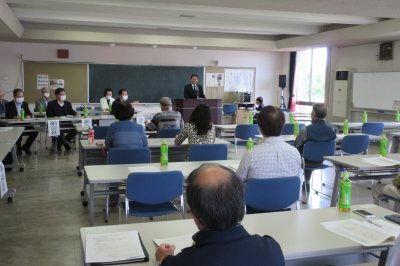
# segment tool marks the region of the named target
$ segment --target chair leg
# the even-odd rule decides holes
[[[181,198],[181,205],[182,219],[185,219],[185,210],[184,206],[185,208],[184,202],[183,193],[180,198]]]

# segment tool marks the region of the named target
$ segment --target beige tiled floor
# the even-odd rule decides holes
[[[0,199],[0,265],[11,265],[15,266],[24,265],[69,265],[80,265],[81,247],[79,232],[79,228],[89,225],[88,207],[82,207],[82,198],[80,194],[82,187],[82,177],[77,176],[78,151],[70,151],[52,152],[45,150],[44,144],[39,146],[39,152],[37,156],[21,156],[20,161],[26,164],[26,170],[22,172],[15,170],[7,173],[8,188],[17,188],[17,193],[12,204],[8,204],[6,199]],[[354,186],[352,199],[354,204],[363,203],[372,203],[371,192],[365,187],[371,183],[366,181]],[[329,207],[330,200],[311,193],[306,205],[300,205],[300,209]],[[104,221],[103,207],[105,202],[104,197],[95,197],[95,225],[107,225]],[[118,224],[118,208],[111,208],[108,225]],[[327,169],[323,178],[326,182],[333,182],[334,169]],[[135,218],[130,218],[130,222],[150,222],[149,219]],[[232,146],[229,151],[229,158],[235,158],[235,150]],[[180,214],[172,214],[169,219],[180,219]],[[239,147],[239,159],[246,149]],[[155,217],[154,221],[164,220],[164,217]],[[320,187],[318,181],[314,187]],[[329,193],[330,189],[322,188]],[[190,219],[187,213],[185,218]],[[369,265],[377,265],[377,262]],[[370,152],[374,152],[371,147]]]

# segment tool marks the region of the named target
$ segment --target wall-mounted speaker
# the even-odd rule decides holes
[[[281,88],[285,88],[286,86],[286,75],[279,75],[279,87]]]

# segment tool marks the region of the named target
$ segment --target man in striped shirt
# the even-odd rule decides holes
[[[183,128],[184,124],[184,122],[181,113],[177,111],[173,111],[172,108],[172,103],[171,99],[167,97],[163,97],[160,101],[160,104],[161,112],[156,114],[153,118],[150,123],[146,123],[148,131],[149,130],[158,131],[161,129],[166,128],[166,129],[173,128]]]

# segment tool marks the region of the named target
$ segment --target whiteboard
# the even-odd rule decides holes
[[[237,92],[243,90],[244,87],[246,92],[252,92],[254,87],[254,79],[255,73],[254,69],[225,69],[225,82],[224,91]]]
[[[392,110],[394,109],[393,105],[394,101],[400,101],[400,72],[376,72],[372,73],[354,73],[353,83],[353,87],[352,100],[354,107],[363,108],[383,110]]]

